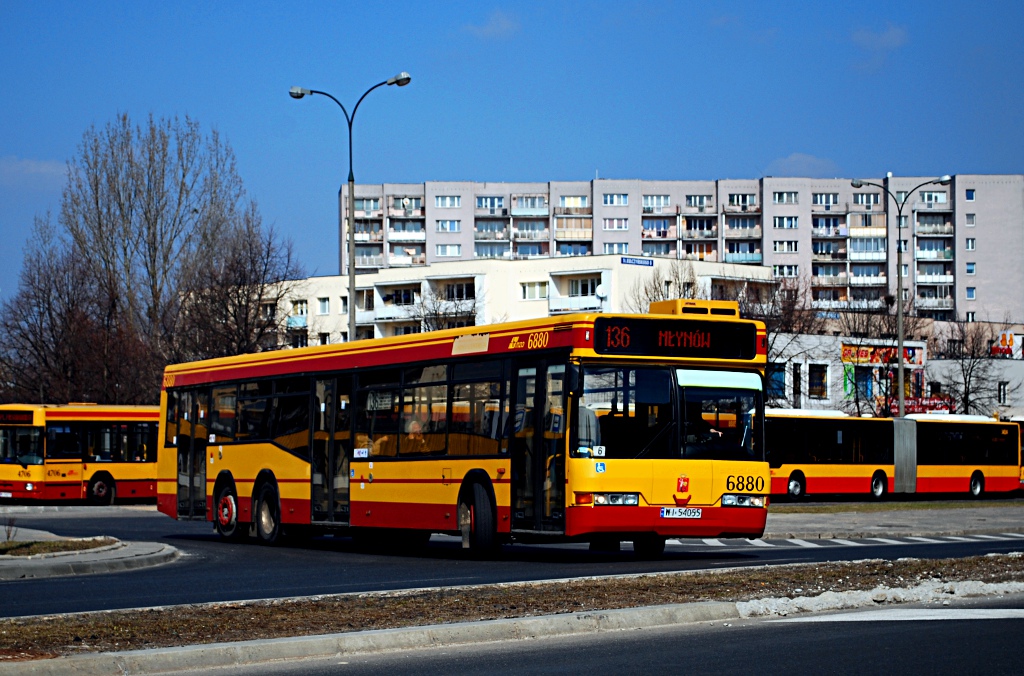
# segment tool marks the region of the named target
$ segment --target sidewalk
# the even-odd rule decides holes
[[[1024,532],[1024,506],[1002,506],[991,506],[896,510],[875,512],[801,513],[789,513],[769,510],[767,525],[763,539],[816,539],[953,535],[996,534],[1011,532]]]

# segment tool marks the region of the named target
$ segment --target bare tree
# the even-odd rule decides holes
[[[430,288],[420,296],[420,300],[409,308],[409,316],[418,322],[423,331],[429,331],[475,325],[477,312],[477,299],[475,291],[469,292],[469,286],[450,284],[440,289]]]
[[[935,339],[939,360],[929,363],[929,374],[940,384],[944,394],[949,395],[955,403],[957,413],[991,415],[1001,407],[1000,392],[1007,399],[1020,390],[1022,383],[1006,380],[1002,369],[1004,360],[992,357],[991,348],[998,339],[1001,332],[1007,330],[1009,324],[982,322],[969,322],[962,318],[945,323]]]
[[[624,307],[628,312],[639,313],[647,313],[652,302],[679,298],[688,299],[704,298],[707,294],[700,289],[696,274],[690,261],[682,260],[673,260],[667,270],[659,266],[655,266],[650,275],[636,280],[624,299]]]

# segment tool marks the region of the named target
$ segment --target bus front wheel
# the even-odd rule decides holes
[[[799,499],[805,496],[806,492],[806,486],[804,476],[799,472],[794,472],[789,479],[787,488],[789,497],[792,499]]]
[[[642,535],[633,540],[633,548],[636,557],[640,559],[653,559],[660,558],[664,553],[666,542],[666,537],[655,535]]]
[[[470,490],[466,491],[459,505],[459,522],[463,537],[463,547],[469,549],[475,556],[482,556],[493,552],[497,546],[496,523],[494,510],[486,489],[478,483],[474,483]]]
[[[278,541],[281,530],[280,506],[278,492],[272,484],[266,483],[260,489],[255,516],[256,535],[259,542],[266,545],[273,545]]]
[[[230,485],[224,485],[218,492],[216,500],[215,527],[219,535],[225,539],[231,540],[240,538],[244,531],[240,528],[238,518],[238,504],[235,489]]]
[[[87,499],[91,504],[108,506],[113,504],[116,496],[116,485],[113,479],[109,475],[103,474],[98,474],[91,479],[88,485],[87,492]]]
[[[882,472],[876,472],[873,476],[871,482],[871,494],[873,498],[880,499],[885,495],[887,488],[887,476]]]
[[[981,496],[984,490],[984,478],[981,472],[977,471],[972,474],[970,481],[970,486],[969,486],[971,495],[976,498]]]

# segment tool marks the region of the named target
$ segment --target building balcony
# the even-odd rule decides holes
[[[915,211],[936,212],[953,212],[953,207],[952,203],[947,201],[948,202],[913,202],[913,208]]]
[[[356,219],[375,219],[380,220],[383,216],[383,212],[381,209],[371,210],[363,210],[355,209],[354,214]]]
[[[952,236],[954,233],[954,227],[952,223],[946,223],[944,224],[917,224],[915,228],[915,233],[919,235],[943,236],[945,235]]]
[[[559,206],[553,208],[554,215],[592,215],[593,211],[592,207],[563,207]]]
[[[675,226],[669,226],[669,229],[648,229],[646,228],[641,230],[641,237],[645,240],[672,240],[676,239],[676,230]]]
[[[681,256],[681,260],[718,262],[718,255],[716,251],[706,252],[688,253],[684,251]]]
[[[484,231],[474,230],[474,241],[494,241],[498,240],[507,241],[509,238],[509,230],[493,231]]]
[[[373,323],[375,319],[375,312],[371,309],[369,310],[357,309],[356,314],[356,321],[357,325],[368,325]]]
[[[820,214],[843,215],[849,212],[849,207],[848,203],[838,203],[836,204],[811,204],[811,210],[812,214]]]
[[[950,297],[940,298],[928,298],[916,297],[914,301],[915,307],[919,309],[954,309],[954,299]]]
[[[725,205],[723,208],[724,213],[732,214],[737,213],[742,213],[759,214],[761,211],[760,205],[754,204],[750,205]]]
[[[398,231],[388,230],[388,240],[391,242],[426,242],[426,235],[425,231]]]
[[[548,206],[536,207],[531,208],[527,207],[513,207],[511,210],[511,215],[515,217],[548,217],[550,213]]]
[[[308,324],[306,315],[291,315],[286,317],[286,328],[290,330],[297,329],[307,329]]]
[[[872,226],[870,227],[863,227],[857,226],[849,228],[849,235],[851,238],[858,237],[887,237],[887,231],[885,227]]]
[[[878,262],[887,260],[887,252],[883,250],[884,251],[853,251],[849,253],[849,261],[865,261]]]
[[[548,297],[549,312],[574,312],[590,310],[598,310],[602,308],[602,300],[596,296],[579,296],[575,297]]]
[[[881,214],[885,212],[880,204],[858,204],[851,202],[846,202],[845,206],[847,213],[876,213]]]
[[[355,231],[355,242],[383,242],[383,231],[363,232]]]
[[[884,275],[855,275],[849,277],[849,282],[851,286],[885,286],[887,283],[887,277]]]
[[[555,228],[555,240],[578,241],[593,240],[593,231],[591,228],[569,229]]]
[[[509,209],[504,207],[489,207],[485,208],[474,208],[474,216],[508,217],[509,213]]]
[[[551,239],[550,230],[546,229],[540,230],[521,230],[513,228],[512,232],[512,236],[514,240],[535,241],[546,241]]]
[[[851,310],[861,310],[878,309],[883,306],[884,301],[880,298],[876,298],[874,299],[855,299],[849,300],[845,306]]]
[[[811,232],[812,238],[844,238],[848,236],[848,228],[844,226],[838,227],[826,227],[812,228]]]
[[[757,264],[761,264],[763,260],[763,255],[761,252],[753,253],[730,253],[726,252],[724,260],[727,263]]]
[[[732,228],[726,227],[724,231],[724,237],[727,239],[760,239],[762,236],[762,228],[758,226],[751,228]]]
[[[833,310],[840,310],[848,308],[850,305],[850,301],[840,299],[838,300],[812,300],[811,305],[812,309]]]
[[[916,276],[916,282],[919,284],[954,284],[954,274],[922,274],[918,273]]]
[[[668,205],[666,206],[646,206],[642,207],[642,215],[676,215],[680,213],[680,207],[677,205]]]
[[[705,229],[692,230],[688,229],[682,230],[682,238],[686,240],[718,239],[718,228],[713,228],[709,230]]]
[[[847,252],[844,248],[837,251],[825,252],[812,252],[812,261],[843,261],[847,260]]]
[[[383,267],[384,263],[384,257],[382,253],[381,255],[370,255],[356,256],[355,263],[355,267],[377,267],[375,268]]]
[[[701,206],[679,206],[679,213],[687,215],[701,215],[699,214],[713,215],[717,214],[716,206],[712,204]]]
[[[848,283],[848,276],[844,274],[842,275],[820,275],[811,277],[811,282],[812,286],[846,286]]]
[[[388,216],[392,218],[423,218],[425,213],[423,208],[408,208],[397,206],[397,207],[388,207]]]
[[[411,318],[415,309],[415,305],[409,305],[389,304],[375,309],[374,314],[374,321],[382,321],[407,320]]]
[[[953,256],[953,252],[951,249],[937,250],[919,250],[921,249],[915,251],[915,259],[920,260],[952,260]]]
[[[416,254],[414,255],[390,255],[388,258],[388,265],[392,267],[402,267],[426,264],[426,254]]]

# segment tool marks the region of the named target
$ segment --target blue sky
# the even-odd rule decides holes
[[[337,273],[337,190],[347,176],[347,128],[340,110],[324,97],[294,101],[286,94],[292,84],[329,91],[350,108],[368,87],[404,69],[414,77],[408,88],[382,87],[364,100],[355,122],[355,174],[358,182],[589,180],[593,177],[659,179],[755,178],[766,175],[861,176],[1024,172],[1024,2],[670,2],[666,1],[520,2],[103,2],[0,1],[0,297],[12,295],[33,217],[58,212],[65,167],[90,125],[104,126],[122,111],[136,119],[190,115],[208,130],[215,127],[236,151],[239,172],[265,219],[293,240],[308,274]]]

